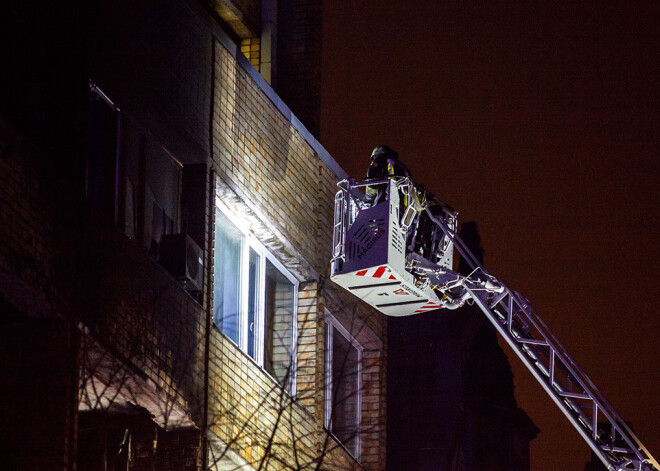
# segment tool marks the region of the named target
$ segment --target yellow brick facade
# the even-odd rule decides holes
[[[209,417],[212,432],[249,463],[257,465],[267,462],[267,469],[312,469],[322,460],[321,469],[385,469],[385,325],[382,317],[338,289],[329,279],[329,260],[331,256],[334,198],[338,178],[326,165],[294,124],[263,91],[246,71],[221,44],[215,43],[212,165],[217,175],[216,187],[220,198],[240,203],[267,227],[266,245],[287,255],[282,261],[301,281],[298,294],[296,360],[296,388],[292,398],[252,360],[216,329],[211,329]],[[342,321],[344,326],[363,345],[362,388],[361,458],[357,463],[324,428],[324,318],[326,310]],[[267,451],[264,444],[274,444]]]
[[[38,119],[21,129],[22,117],[43,116],[39,101],[26,99],[35,91],[24,78],[32,75],[32,55],[14,55],[18,111],[0,122],[0,212],[0,307],[4,307],[0,338],[13,348],[2,349],[3,383],[11,384],[2,415],[12,418],[21,469],[102,469],[104,457],[122,454],[127,470],[163,469],[161,459],[169,459],[169,470],[277,469],[378,470],[385,469],[385,320],[329,281],[334,197],[340,168],[252,66],[258,64],[259,40],[251,40],[242,57],[241,49],[199,2],[165,1],[155,16],[149,3],[120,1],[96,4],[89,25],[78,25],[81,44],[60,45],[40,59],[71,66],[42,87],[55,102],[45,123]],[[287,391],[263,368],[213,324],[214,214],[216,197],[233,208],[264,247],[296,280],[294,388]],[[327,312],[340,322],[362,347],[361,457],[357,461],[325,428],[325,337]],[[188,279],[165,269],[157,241],[152,239],[155,215],[164,213],[146,197],[161,168],[180,169],[181,182],[169,188],[166,198],[175,208],[167,235],[189,237],[203,262],[201,287],[186,290]],[[91,102],[102,107],[117,134],[88,151],[86,133],[99,124],[88,116]],[[69,20],[80,16],[68,7],[52,7],[53,21],[46,14],[34,30],[59,39]],[[247,0],[239,2],[214,2],[228,7],[249,26],[250,37],[256,37],[260,2]],[[109,209],[91,197],[84,175],[97,171],[99,180],[111,182]],[[38,439],[40,458],[24,445]],[[84,167],[96,159],[103,164],[94,170]],[[34,365],[44,374],[30,376]],[[154,40],[166,31],[168,41]]]

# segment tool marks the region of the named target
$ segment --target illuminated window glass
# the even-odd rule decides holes
[[[259,338],[258,333],[259,328],[258,323],[260,308],[259,286],[261,285],[260,273],[261,263],[261,257],[253,248],[249,248],[249,259],[248,266],[249,274],[248,283],[247,330],[247,352],[251,357],[255,358],[257,352],[259,347],[258,342]]]
[[[225,334],[235,342],[239,344],[241,301],[241,262],[244,236],[240,232],[221,211],[216,211],[214,265],[214,322]]]
[[[295,367],[294,343],[297,296],[297,283],[293,277],[263,246],[250,232],[242,230],[227,208],[218,200],[216,206],[214,269],[214,295],[213,318],[215,325],[271,375],[280,384],[292,392]]]

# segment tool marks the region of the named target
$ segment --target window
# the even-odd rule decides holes
[[[336,319],[326,312],[325,355],[326,386],[325,391],[325,426],[344,446],[355,458],[359,460],[360,448],[361,392],[360,377],[362,347]]]
[[[179,233],[181,222],[180,198],[182,191],[183,165],[168,152],[166,148],[131,118],[121,111],[98,86],[90,82],[89,106],[86,117],[86,170],[85,181],[86,195],[93,207],[100,209],[131,239],[137,239],[153,256],[158,256],[162,235]]]
[[[157,255],[163,235],[179,233],[181,184],[182,176],[182,165],[174,159],[162,145],[149,136],[145,136],[143,144],[144,174],[143,181],[137,180],[138,186],[143,185],[144,202],[143,223],[144,238],[143,243],[150,253]],[[126,188],[134,187],[135,183],[131,175],[127,173]],[[127,202],[127,207],[131,205]]]
[[[259,364],[276,380],[290,391],[294,391],[293,382],[295,369],[294,354],[297,283],[293,277],[265,248],[249,231],[242,229],[240,223],[217,197],[216,208],[214,265],[214,296],[213,319],[218,328]]]

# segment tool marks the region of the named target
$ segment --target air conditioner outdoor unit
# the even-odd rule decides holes
[[[179,234],[168,234],[162,236],[159,249],[159,262],[168,272],[181,282],[184,288],[189,292],[201,292],[203,285],[203,251],[191,237],[186,234],[183,233]]]

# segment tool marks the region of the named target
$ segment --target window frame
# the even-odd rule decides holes
[[[362,399],[362,359],[363,347],[351,333],[326,309],[324,322],[326,329],[324,334],[325,344],[324,367],[325,371],[324,386],[324,426],[327,432],[331,434],[342,446],[345,450],[359,462],[361,458]],[[356,443],[356,454],[352,453],[344,443],[333,433],[330,422],[332,417],[333,399],[332,395],[333,387],[333,382],[332,378],[333,372],[333,341],[332,328],[336,328],[339,333],[357,350],[357,369],[356,376],[357,380],[356,415],[356,419],[357,427],[355,445]]]
[[[183,217],[182,199],[183,195],[184,164],[159,140],[154,137],[133,117],[122,110],[93,80],[88,79],[89,100],[86,118],[84,185],[85,197],[111,217],[114,225],[120,229],[127,238],[135,240],[153,257],[157,258],[162,236],[181,233]],[[112,160],[106,163],[112,164],[112,172],[106,176],[112,187],[112,201],[96,201],[110,195],[99,195],[97,168],[103,157],[94,157],[89,140],[97,130],[94,126],[93,102],[102,102],[116,114],[114,134],[114,149]],[[169,229],[164,217],[160,237],[157,241],[152,230],[154,222],[154,202],[169,221]],[[156,191],[165,174],[165,180],[174,177],[170,182],[175,182],[171,187],[172,191]],[[138,169],[132,173],[129,169],[130,162]],[[132,196],[128,197],[129,180]],[[168,194],[171,198],[169,205],[164,204],[168,198]],[[159,171],[167,167],[165,172]]]
[[[262,371],[283,387],[291,396],[295,396],[297,369],[297,345],[298,331],[297,327],[298,295],[299,282],[287,268],[265,247],[249,229],[244,220],[240,219],[220,197],[215,195],[215,206],[243,236],[241,244],[239,290],[240,294],[239,305],[238,342],[237,347],[242,351],[260,367]],[[291,366],[288,384],[283,384],[266,369],[264,354],[265,349],[266,299],[265,283],[266,279],[266,263],[267,259],[292,285],[293,295],[292,303],[293,307],[291,323]],[[250,271],[249,266],[251,249],[259,258],[257,280],[257,305],[255,315],[255,346],[256,356],[249,355],[249,316],[248,312],[250,291],[249,286]],[[236,344],[229,336],[229,340]]]

